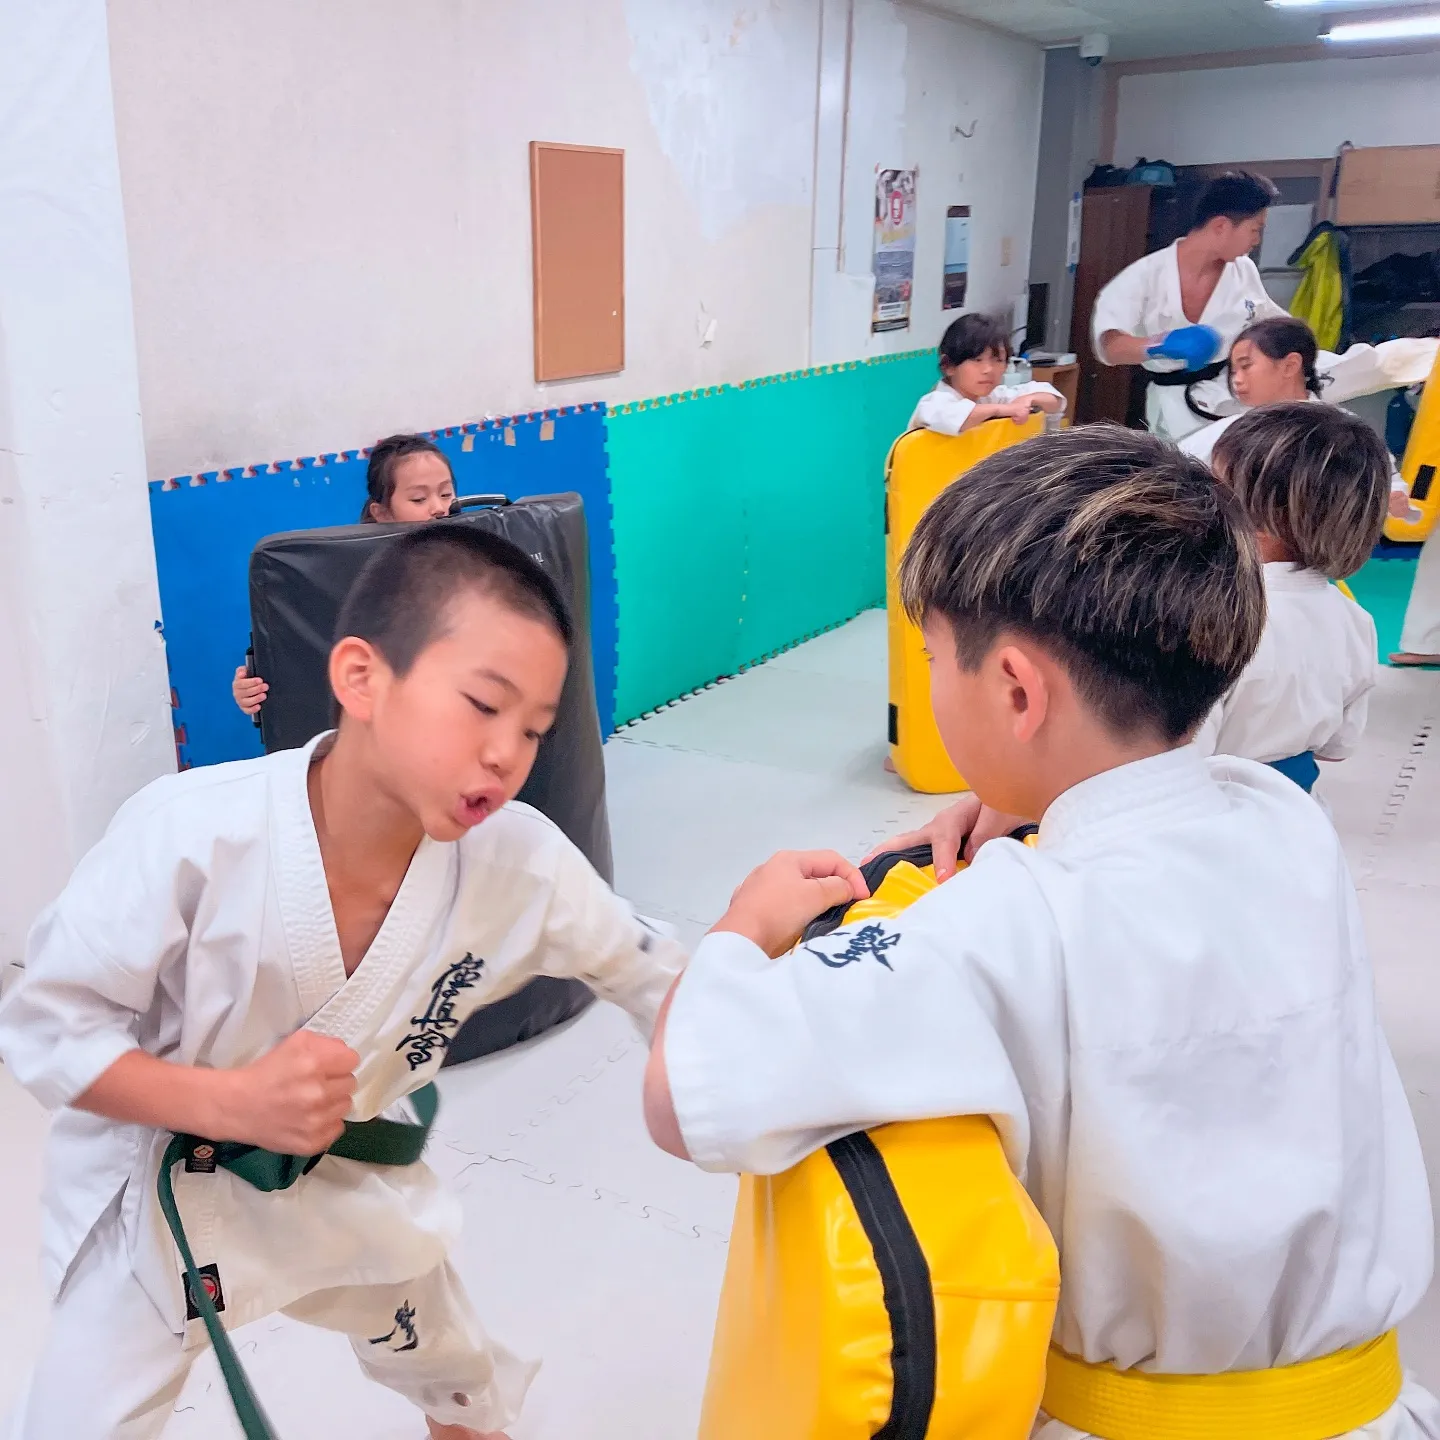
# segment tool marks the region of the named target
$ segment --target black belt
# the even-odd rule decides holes
[[[1175,387],[1186,386],[1216,378],[1227,369],[1228,359],[1214,362],[1195,370],[1185,370],[1160,372],[1146,371],[1149,383],[1165,387]]]
[[[1215,421],[1223,418],[1205,409],[1195,401],[1190,387],[1218,377],[1228,369],[1228,359],[1214,362],[1195,370],[1148,372],[1149,382],[1165,388],[1185,387],[1185,401],[1190,412],[1205,421]]]

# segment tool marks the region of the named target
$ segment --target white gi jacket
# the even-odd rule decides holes
[[[838,1136],[885,1122],[971,1113],[988,1114],[1059,1245],[1062,1277],[1055,1341],[1083,1359],[1160,1372],[1207,1373],[1259,1368],[1322,1356],[1380,1335],[1408,1314],[1425,1293],[1432,1270],[1432,1207],[1415,1125],[1379,1021],[1357,898],[1336,833],[1319,807],[1285,776],[1249,761],[1205,758],[1188,746],[1097,775],[1059,796],[1042,819],[1038,850],[997,839],[966,870],[882,925],[890,944],[856,956],[849,926],[775,961],[734,933],[705,937],[673,997],[663,1048],[677,1117],[690,1154],[706,1169],[777,1173]],[[1411,1387],[1378,1437],[1429,1434],[1407,1417],[1433,1402]]]
[[[1016,386],[998,386],[980,401],[973,401],[963,396],[946,381],[941,380],[933,390],[924,395],[918,403],[907,425],[907,429],[926,428],[946,435],[958,435],[977,404],[1009,404],[1029,394],[1046,394],[1062,400],[1061,414],[1064,407],[1064,396],[1053,386],[1045,382],[1029,382]]]
[[[319,738],[306,748],[158,779],[128,802],[31,933],[25,972],[0,1004],[0,1052],[21,1083],[57,1113],[52,1126],[43,1201],[43,1260],[49,1285],[57,1293],[82,1241],[118,1193],[134,1274],[178,1334],[185,1323],[180,1262],[156,1203],[156,1175],[167,1134],[63,1108],[133,1047],[182,1064],[235,1068],[255,1060],[301,1026],[340,1038],[361,1054],[351,1119],[409,1118],[403,1097],[436,1074],[449,1043],[467,1015],[540,974],[580,977],[649,1026],[684,955],[637,920],[554,825],[529,807],[512,803],[452,844],[423,839],[379,933],[353,977],[345,975],[307,793],[306,773]],[[327,1156],[290,1190],[263,1194],[224,1170],[205,1176],[174,1168],[175,1193],[198,1264],[219,1263],[227,1329],[275,1311],[305,1295],[334,1286],[397,1283],[425,1274],[443,1261],[458,1229],[459,1208],[425,1163],[385,1169]]]
[[[1158,336],[1191,324],[1182,307],[1176,243],[1138,259],[1113,278],[1097,296],[1091,319],[1092,344],[1098,358],[1104,359],[1100,336],[1111,330],[1138,337]],[[1226,264],[1199,321],[1217,331],[1221,339],[1216,359],[1224,358],[1241,330],[1255,320],[1288,313],[1266,293],[1257,266],[1246,256]],[[1154,433],[1177,440],[1207,423],[1188,408],[1184,388],[1147,385],[1146,422]],[[1222,376],[1195,385],[1194,400],[1212,414],[1223,415],[1239,408]],[[1180,370],[1180,362],[1158,358],[1147,360],[1144,368],[1156,372]]]
[[[1320,574],[1282,561],[1264,565],[1267,618],[1257,650],[1237,682],[1206,719],[1194,740],[1201,753],[1233,755],[1264,762],[1286,759],[1308,751],[1325,760],[1343,760],[1357,749],[1367,722],[1369,696],[1377,679],[1377,636],[1373,617]]]

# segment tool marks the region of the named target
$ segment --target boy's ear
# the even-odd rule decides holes
[[[364,722],[371,720],[378,690],[391,676],[388,664],[371,643],[358,637],[348,636],[338,641],[331,651],[329,662],[329,677],[332,693],[339,709],[357,720]]]
[[[1052,697],[1045,669],[1027,647],[1012,643],[1001,646],[994,656],[1000,680],[1006,691],[1006,711],[1014,740],[1024,743],[1032,741],[1045,721]]]

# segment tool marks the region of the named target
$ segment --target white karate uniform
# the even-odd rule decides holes
[[[1411,1112],[1380,1025],[1358,901],[1336,833],[1319,808],[1285,777],[1251,761],[1205,758],[1188,746],[1093,776],[1056,799],[1042,820],[1037,849],[997,839],[965,870],[883,926],[891,943],[881,960],[852,951],[849,927],[774,961],[732,932],[707,936],[674,994],[663,1047],[677,1118],[690,1153],[704,1169],[776,1173],[844,1134],[895,1120],[986,1113],[1059,1245],[1062,1277],[1055,1342],[1085,1360],[1166,1373],[1213,1373],[1290,1364],[1365,1342],[1397,1325],[1424,1296],[1431,1276],[1433,1234],[1427,1177]],[[1440,1437],[1440,1405],[1412,1384],[1365,1440]],[[1046,1440],[1076,1433],[1051,1422]]]
[[[1264,565],[1267,617],[1258,648],[1236,684],[1214,708],[1194,738],[1201,753],[1234,755],[1266,763],[1312,752],[1318,760],[1342,760],[1354,752],[1362,739],[1377,673],[1377,636],[1373,617],[1320,574],[1282,561]]]
[[[1160,336],[1193,323],[1183,312],[1176,243],[1129,264],[1102,289],[1094,305],[1091,320],[1092,345],[1098,358],[1105,359],[1100,336],[1111,330],[1138,337]],[[1246,256],[1227,263],[1199,321],[1219,332],[1220,344],[1216,358],[1223,358],[1242,329],[1255,320],[1288,314],[1266,291],[1255,263]],[[1156,434],[1178,440],[1207,422],[1188,408],[1184,388],[1147,385],[1146,414],[1148,427]],[[1238,407],[1222,375],[1196,385],[1192,394],[1198,404],[1216,416],[1234,412]],[[1145,362],[1145,369],[1160,373],[1182,369],[1179,361],[1154,357]]]
[[[963,396],[945,380],[941,380],[933,390],[924,395],[918,403],[907,425],[907,430],[923,428],[949,435],[958,435],[977,404],[1010,404],[1026,395],[1037,394],[1051,395],[1061,400],[1061,410],[1055,413],[1063,413],[1064,397],[1059,390],[1046,382],[1028,382],[1015,386],[998,386],[980,401],[973,401]]]
[[[65,1108],[115,1061],[136,1047],[175,1063],[231,1069],[256,1060],[301,1026],[342,1039],[361,1055],[351,1119],[410,1117],[407,1095],[436,1074],[451,1040],[469,1014],[541,974],[579,977],[649,1026],[683,955],[637,920],[553,824],[525,805],[510,805],[452,844],[423,839],[380,930],[353,976],[346,978],[307,792],[307,771],[322,736],[303,749],[159,779],[127,803],[32,932],[24,975],[0,1002],[0,1052],[10,1070],[55,1114],[43,1201],[43,1265],[58,1306],[18,1435],[25,1440],[155,1437],[205,1333],[199,1319],[187,1323],[181,1263],[156,1201],[156,1177],[168,1134]],[[326,1156],[290,1190],[264,1194],[230,1173],[173,1173],[174,1192],[198,1265],[217,1265],[227,1329],[281,1310],[350,1335],[365,1369],[440,1421],[491,1430],[513,1421],[533,1369],[486,1339],[446,1261],[460,1224],[458,1204],[425,1163],[384,1168]],[[398,1305],[413,1308],[414,1350],[375,1340],[396,1327]],[[108,1346],[96,1332],[96,1315],[125,1316],[125,1335]]]
[[[1423,545],[1418,559],[1411,592],[1405,613],[1400,644],[1400,650],[1418,654],[1440,654],[1440,547],[1433,533]]]

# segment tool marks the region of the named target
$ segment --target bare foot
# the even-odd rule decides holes
[[[427,1424],[431,1440],[510,1440],[503,1432],[480,1432],[467,1427],[456,1425],[443,1425],[427,1417]]]
[[[883,769],[888,773],[897,774],[896,767],[892,758],[887,755],[884,761]]]
[[[1403,651],[1392,653],[1388,657],[1388,662],[1391,666],[1402,667],[1440,667],[1440,654],[1432,654]]]

